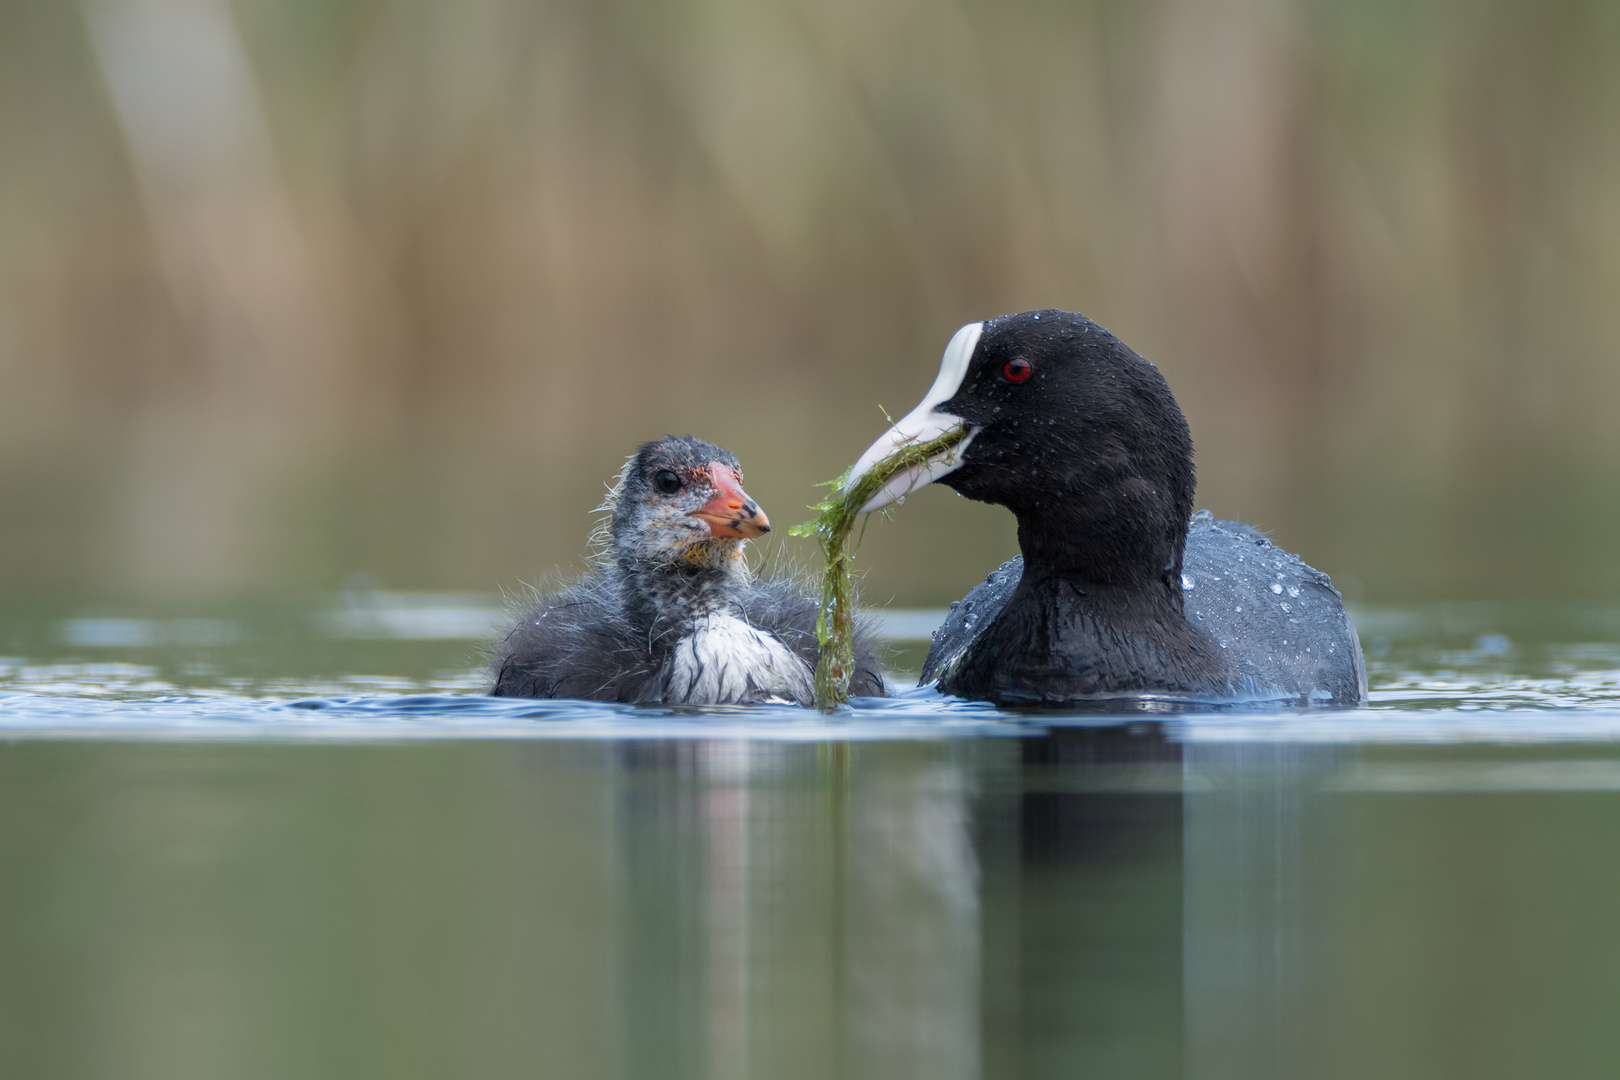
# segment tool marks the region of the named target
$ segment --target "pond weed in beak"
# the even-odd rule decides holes
[[[827,485],[833,490],[829,498],[813,507],[818,516],[789,530],[791,536],[814,537],[822,549],[824,560],[821,601],[817,622],[819,656],[814,678],[815,706],[827,712],[848,701],[850,681],[854,666],[853,584],[847,540],[864,507],[897,476],[920,467],[959,445],[969,433],[965,425],[956,425],[929,441],[904,446],[866,468],[850,485],[855,466]]]

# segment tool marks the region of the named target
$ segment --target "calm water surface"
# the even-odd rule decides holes
[[[1373,705],[1350,713],[1023,715],[916,694],[823,718],[791,708],[682,711],[481,699],[478,640],[500,616],[480,597],[362,595],[266,609],[11,611],[0,620],[0,1077],[1614,1077],[1620,1059],[1620,610],[1529,605],[1367,609],[1356,612],[1374,681]],[[921,662],[914,636],[932,617],[893,614],[897,670]]]

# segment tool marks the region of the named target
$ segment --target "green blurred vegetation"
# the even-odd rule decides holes
[[[0,591],[160,598],[332,587],[361,572],[395,588],[494,588],[576,566],[601,487],[636,441],[687,430],[729,445],[746,464],[750,491],[785,524],[883,428],[877,405],[905,410],[927,387],[946,339],[964,321],[1044,305],[1084,310],[1164,369],[1188,413],[1199,449],[1200,505],[1254,522],[1369,599],[1616,595],[1620,445],[1620,6],[1601,0],[939,2],[391,0],[0,0]],[[868,602],[944,603],[1016,549],[1009,518],[939,490],[923,493],[867,537]],[[810,544],[773,538],[769,557],[811,558]]]

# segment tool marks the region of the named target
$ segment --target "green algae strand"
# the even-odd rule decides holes
[[[959,425],[930,441],[903,446],[874,465],[850,488],[848,472],[826,485],[833,490],[828,499],[811,508],[818,513],[814,519],[789,529],[792,536],[815,537],[823,553],[824,565],[817,629],[819,652],[814,681],[815,706],[827,712],[847,701],[854,664],[853,632],[854,628],[852,555],[847,542],[861,513],[859,509],[903,471],[919,467],[961,442],[967,430]]]

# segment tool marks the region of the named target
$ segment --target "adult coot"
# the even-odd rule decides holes
[[[521,617],[493,655],[494,695],[696,705],[781,701],[812,704],[817,605],[791,577],[756,581],[742,556],[745,542],[770,530],[767,516],[744,490],[738,461],[729,451],[692,437],[670,437],[643,445],[626,463],[603,508],[609,516],[593,538],[599,542],[596,569],[574,585],[543,599]],[[858,638],[852,694],[881,696],[885,691],[873,645],[863,634]]]
[[[1046,309],[963,326],[945,349],[939,376],[921,404],[874,444],[854,467],[854,478],[902,445],[930,440],[961,424],[969,433],[958,446],[897,477],[864,508],[877,509],[936,479],[969,498],[1006,506],[1016,515],[1021,555],[974,588],[935,633],[921,678],[950,694],[1002,702],[1068,702],[1138,696],[1354,705],[1366,701],[1366,671],[1355,631],[1330,580],[1247,526],[1191,514],[1195,482],[1192,441],[1185,419],[1160,372],[1107,331],[1079,314]]]

